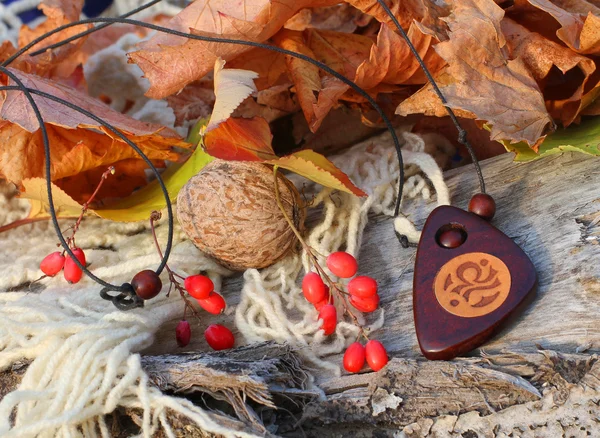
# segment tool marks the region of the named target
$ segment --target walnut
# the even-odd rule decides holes
[[[184,231],[197,247],[230,269],[243,270],[250,268],[263,268],[271,265],[282,258],[290,249],[296,245],[297,239],[276,202],[273,171],[269,166],[254,162],[237,162],[214,160],[195,176],[191,178],[179,193],[177,201],[178,220]],[[297,189],[286,177],[279,173],[280,198],[288,216],[299,231],[304,227],[305,212]]]

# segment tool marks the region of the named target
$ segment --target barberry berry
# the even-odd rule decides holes
[[[366,298],[362,298],[354,295],[351,295],[349,300],[352,305],[358,310],[365,313],[372,312],[378,308],[380,300],[379,296],[376,294]]]
[[[377,282],[372,278],[368,276],[358,276],[349,281],[347,287],[348,293],[351,295],[362,298],[367,298],[377,294]]]
[[[212,291],[206,299],[197,300],[199,304],[203,309],[212,314],[218,314],[222,313],[225,309],[226,303],[223,297],[219,293]]]
[[[40,268],[43,273],[47,276],[53,277],[57,274],[63,269],[65,262],[65,258],[62,253],[57,251],[50,254],[45,257],[40,264]]]
[[[335,332],[336,327],[337,323],[337,312],[335,306],[330,304],[326,304],[320,309],[319,314],[319,319],[323,319],[323,323],[321,327],[324,331],[324,335],[329,335]]]
[[[233,333],[226,327],[222,325],[216,324],[211,325],[205,330],[204,335],[207,342],[211,348],[218,351],[232,348],[234,346],[235,340]]]
[[[375,340],[371,340],[366,343],[365,351],[366,361],[373,371],[378,371],[384,367],[389,361],[386,349],[379,341]]]
[[[357,273],[358,268],[358,264],[354,256],[346,252],[339,251],[330,254],[327,258],[326,262],[329,269],[333,274],[341,278],[349,278],[353,276]]]
[[[364,365],[365,361],[365,347],[357,341],[349,346],[346,350],[344,354],[343,361],[343,365],[347,372],[356,373],[360,371]]]
[[[206,276],[198,274],[199,275],[192,275],[185,278],[184,285],[185,288],[191,297],[198,299],[204,299],[208,298],[210,294],[214,289],[214,285],[211,279]]]
[[[79,282],[83,276],[83,272],[69,254],[65,259],[64,268],[64,277],[70,284],[74,284]],[[75,256],[84,267],[86,264],[86,260],[84,252],[81,248],[73,248],[72,251]]]
[[[179,347],[184,347],[188,345],[191,339],[191,328],[189,322],[184,319],[177,324],[176,329],[176,340]]]
[[[321,278],[317,273],[313,272],[308,272],[304,277],[302,283],[302,290],[305,297],[309,302],[314,304],[319,302],[326,298],[328,291],[327,287]]]

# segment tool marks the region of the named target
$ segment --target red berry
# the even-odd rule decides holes
[[[349,346],[346,350],[344,354],[343,361],[343,365],[347,372],[355,373],[360,371],[364,365],[365,361],[365,349],[361,343],[355,342]]]
[[[65,259],[64,268],[64,277],[69,283],[74,284],[79,282],[82,278],[83,272],[70,255]],[[85,255],[82,249],[78,248],[75,248],[71,250],[75,256],[80,262],[84,267],[86,264],[86,260]]]
[[[337,312],[335,306],[330,304],[326,304],[320,309],[319,314],[319,319],[323,319],[323,326],[320,328],[324,330],[324,335],[330,335],[335,331],[337,323]]]
[[[162,282],[159,276],[153,270],[143,270],[135,275],[132,280],[131,284],[137,296],[144,300],[148,300],[157,296],[160,292],[162,288]]]
[[[333,274],[341,278],[349,278],[353,276],[357,273],[358,268],[358,264],[354,256],[346,252],[339,251],[333,253],[328,256],[326,262],[329,269]]]
[[[191,297],[198,299],[204,299],[208,298],[210,294],[214,289],[214,285],[211,279],[206,276],[202,275],[193,275],[187,277],[184,282],[184,286]]]
[[[367,342],[365,350],[366,357],[366,361],[373,371],[378,371],[384,367],[388,362],[388,357],[387,352],[384,346],[379,341],[375,340],[371,340]]]
[[[189,322],[185,320],[181,320],[176,327],[176,339],[177,343],[180,347],[184,347],[188,345],[191,339],[191,328]]]
[[[366,298],[364,298],[353,295],[350,296],[350,302],[354,307],[360,311],[365,313],[372,312],[378,308],[380,300],[379,296],[376,294]]]
[[[302,283],[302,290],[305,297],[309,302],[314,304],[319,302],[326,298],[328,291],[327,287],[321,278],[318,274],[313,272],[310,272],[304,276]]]
[[[213,291],[209,294],[208,298],[204,299],[197,300],[201,307],[208,312],[212,314],[218,314],[222,313],[225,309],[226,303],[223,297],[218,293]]]
[[[53,252],[45,257],[40,264],[40,268],[45,275],[52,277],[59,273],[63,268],[65,263],[65,259],[64,255],[60,252]]]
[[[334,300],[333,295],[329,295],[329,287],[326,286],[327,289],[326,296],[324,299],[318,302],[313,304],[316,310],[320,311],[323,306],[330,304],[334,304]]]
[[[205,331],[204,335],[207,342],[211,348],[218,351],[233,348],[235,340],[233,334],[227,327],[217,324],[210,325]]]
[[[373,278],[366,276],[357,276],[350,281],[347,286],[348,293],[351,295],[362,298],[367,298],[377,294],[377,288],[378,290],[377,282]]]

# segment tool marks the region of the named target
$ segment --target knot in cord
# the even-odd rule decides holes
[[[104,287],[100,292],[100,296],[104,299],[112,302],[117,309],[125,311],[144,306],[144,301],[138,297],[130,283],[124,283],[119,287]],[[117,292],[117,295],[112,295],[108,292]]]

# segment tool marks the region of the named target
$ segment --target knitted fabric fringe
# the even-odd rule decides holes
[[[139,352],[151,344],[162,324],[180,316],[183,306],[177,294],[150,301],[145,308],[122,313],[98,297],[99,286],[86,278],[75,286],[69,286],[59,277],[39,282],[45,289],[40,293],[34,284],[31,293],[15,292],[0,293],[0,370],[6,370],[22,360],[32,360],[18,389],[5,396],[0,403],[0,437],[44,437],[111,436],[103,417],[119,407],[138,408],[143,412],[142,436],[149,437],[161,428],[167,436],[174,436],[167,420],[167,409],[179,412],[207,431],[227,436],[249,436],[238,432],[234,433],[213,422],[204,410],[183,399],[167,396],[151,386],[141,366]],[[266,340],[286,341],[300,346],[314,364],[339,373],[338,365],[328,362],[326,356],[340,351],[355,337],[357,328],[349,323],[339,323],[335,335],[326,338],[322,334],[314,307],[305,301],[296,282],[302,270],[308,269],[306,254],[291,255],[274,266],[260,271],[250,269],[245,273],[240,305],[235,310],[235,323],[247,342]],[[385,134],[357,146],[334,160],[370,197],[362,199],[309,186],[315,193],[314,205],[323,209],[322,219],[307,234],[307,242],[323,256],[342,248],[358,256],[369,212],[392,216],[398,177],[398,163],[389,135]],[[159,264],[159,259],[146,224],[120,224],[98,219],[86,219],[78,236],[78,245],[83,248],[95,274],[115,284],[129,281],[136,272]],[[140,39],[133,35],[125,35],[117,44],[95,55],[85,66],[89,92],[110,93],[116,110],[126,99],[136,102],[132,110],[136,118],[172,126],[174,115],[162,102],[148,100],[143,95],[147,85],[137,67],[126,63],[124,53]],[[0,291],[6,291],[40,278],[39,261],[44,255],[56,250],[56,237],[50,223],[36,223],[0,234]],[[404,155],[407,176],[404,197],[430,199],[430,180],[436,192],[438,204],[448,204],[448,193],[440,170],[431,155],[452,156],[451,146],[438,137],[421,138],[404,132]],[[222,276],[230,273],[196,250],[176,225],[173,254],[168,262],[172,268],[183,275],[207,271],[219,290]],[[23,214],[26,203],[13,198],[5,189],[0,191],[0,224],[5,224]],[[415,242],[420,234],[407,219],[401,216],[394,221],[395,228]],[[137,0],[119,0],[109,14],[121,14],[145,2]],[[367,322],[373,330],[383,325],[384,315],[381,311]],[[165,242],[167,227],[158,226],[158,241]],[[101,89],[105,83],[124,84],[123,89]],[[109,80],[114,71],[120,71],[118,80]],[[132,79],[130,85],[123,80],[125,73]],[[236,291],[224,291],[225,296],[240,293]]]
[[[297,280],[300,271],[309,272],[308,256],[304,253],[291,256],[273,266],[260,271],[252,269],[245,272],[241,301],[236,310],[236,325],[248,342],[271,340],[291,342],[303,346],[310,346],[312,352],[308,357],[313,363],[339,374],[339,365],[321,359],[326,355],[340,352],[351,342],[357,338],[359,328],[352,323],[345,321],[338,322],[334,335],[327,336],[320,330],[321,322],[313,305],[305,301]],[[339,192],[332,195],[331,189],[325,189],[316,194],[313,206],[321,206],[324,218],[308,234],[305,241],[317,252],[325,257],[332,252],[343,249],[358,258],[364,230],[367,224],[369,212],[393,216],[399,173],[398,161],[390,135],[386,133],[377,138],[360,144],[333,160],[360,187],[370,195],[365,199]],[[440,169],[433,157],[425,152],[426,146],[424,139],[416,135],[404,132],[402,136],[404,140],[403,152],[407,178],[403,195],[404,199],[420,197],[428,200],[431,196],[430,189],[424,177],[416,171],[422,171],[436,191],[438,205],[449,205],[449,194]],[[399,233],[407,235],[411,242],[417,242],[420,235],[411,222],[402,215],[395,219],[394,226]],[[428,151],[436,155],[436,146],[443,145],[442,155],[451,155],[451,146],[439,136],[429,137]],[[376,319],[367,321],[369,330],[376,330],[382,326],[384,319],[383,311],[379,310]],[[326,267],[325,260],[321,258],[320,263],[331,277],[336,278]],[[343,315],[343,308],[338,299],[338,315]],[[362,324],[366,322],[357,311]]]
[[[4,370],[25,359],[31,362],[18,389],[7,395],[0,403],[0,437],[45,437],[110,436],[103,417],[118,407],[139,408],[143,413],[142,436],[150,437],[161,427],[168,436],[173,436],[165,412],[170,409],[187,416],[204,430],[228,436],[248,436],[224,430],[200,408],[183,399],[164,395],[150,385],[140,365],[139,352],[151,344],[161,325],[180,316],[183,306],[176,293],[150,301],[145,308],[127,312],[116,311],[111,304],[99,298],[97,285],[86,278],[75,286],[69,286],[59,277],[41,281],[45,289],[40,293],[10,292],[0,293],[0,369]],[[340,322],[333,339],[324,340],[314,308],[305,301],[296,283],[297,275],[308,266],[304,255],[292,255],[275,265],[261,271],[249,270],[245,273],[241,301],[235,312],[235,321],[247,342],[272,339],[309,347],[302,349],[313,363],[337,372],[339,367],[323,357],[339,351],[356,335],[356,326]],[[358,255],[369,212],[391,215],[397,186],[398,164],[389,136],[383,135],[356,147],[333,160],[371,195],[365,200],[324,189],[316,194],[315,203],[323,208],[323,218],[307,235],[309,245],[325,255],[341,247]],[[128,281],[136,272],[158,264],[159,260],[146,224],[122,224],[96,219],[86,219],[78,236],[78,245],[85,249],[91,269],[100,277],[117,284]],[[54,233],[49,223],[36,223],[0,234],[0,289],[5,291],[41,277],[38,265],[43,255],[56,250]],[[448,203],[448,192],[434,159],[423,150],[426,146],[420,137],[404,132],[407,180],[405,198],[431,198],[429,185],[417,170],[422,169],[437,191],[438,203]],[[206,270],[220,289],[220,276],[230,273],[201,254],[176,225],[174,247],[169,265],[183,275]],[[22,210],[23,203],[2,192],[0,211]],[[418,233],[407,219],[397,219],[395,226],[413,240],[418,238]],[[381,326],[384,317],[381,313],[368,323],[374,328]],[[158,225],[158,241],[165,242],[166,226]],[[223,290],[226,297],[240,292]],[[11,412],[16,412],[13,423]]]
[[[128,312],[117,311],[112,305],[99,297],[99,286],[85,278],[75,286],[69,286],[59,277],[40,282],[46,288],[40,293],[0,292],[0,370],[10,369],[11,365],[26,360],[32,360],[18,388],[0,401],[0,437],[111,437],[103,417],[119,407],[138,408],[143,412],[142,436],[150,437],[161,427],[168,436],[174,436],[167,420],[167,408],[189,418],[204,430],[227,436],[251,436],[232,432],[215,423],[204,410],[183,399],[167,396],[149,384],[148,377],[141,367],[139,352],[150,345],[162,324],[181,315],[183,305],[176,293],[167,298],[163,294],[144,308]],[[94,273],[119,285],[141,270],[158,264],[159,260],[145,224],[117,224],[94,219],[84,221],[84,229],[78,235],[78,245],[84,248]],[[0,234],[0,273],[0,291],[32,281],[41,276],[38,265],[43,254],[56,250],[54,233],[48,223],[37,223]],[[170,265],[184,275],[207,270],[220,287],[220,276],[229,272],[203,256],[178,230]],[[157,230],[159,241],[165,242],[166,226],[159,226]],[[17,412],[13,420],[11,412]]]

